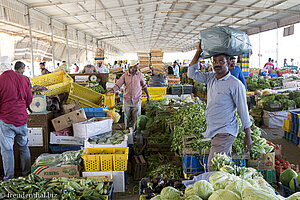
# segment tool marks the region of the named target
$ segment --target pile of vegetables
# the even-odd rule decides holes
[[[124,131],[119,130],[115,130],[108,134],[103,135],[103,134],[90,137],[88,140],[89,143],[92,144],[97,144],[101,145],[110,144],[120,144],[124,141],[125,137],[125,135],[129,133],[129,130],[122,130]]]
[[[292,168],[295,172],[296,171],[296,167],[294,165],[290,164],[290,162],[278,157],[279,156],[275,156],[275,167],[276,171],[280,174],[281,170],[283,170],[283,171],[291,167],[291,170]]]
[[[72,178],[67,178],[63,177],[50,179],[45,179],[35,174],[30,174],[26,177],[21,177],[9,180],[9,181],[0,183],[0,199],[3,199],[12,195],[28,195],[26,198],[30,199],[30,194],[32,200],[35,195],[35,199],[48,199],[46,198],[48,195],[49,199],[79,199],[83,200],[85,199],[104,200],[106,199],[105,195],[108,195],[111,189],[112,183],[110,182],[104,182],[103,180],[99,180],[95,178],[82,179]]]
[[[263,76],[259,76],[254,74],[252,75],[248,78],[248,82],[247,89],[250,91],[255,91],[259,89],[267,89],[271,87],[270,82],[269,84],[269,80],[265,79]]]
[[[102,85],[98,85],[93,87],[86,86],[86,88],[88,88],[99,93],[104,94],[108,91],[101,86]],[[97,81],[96,83],[98,83]]]
[[[185,189],[185,187],[184,185],[180,179],[168,179],[164,178],[156,177],[151,180],[150,179],[145,177],[146,178],[142,178],[140,182],[140,191],[142,195],[146,195],[146,199],[151,199],[151,197],[158,195],[162,192],[163,189],[170,186],[175,189],[181,191],[182,194]],[[166,190],[170,190],[169,189],[165,189],[164,192],[164,194]]]
[[[271,87],[275,88],[276,87],[282,87],[283,86],[282,79],[278,78],[273,78],[275,79],[271,79],[269,82]]]
[[[175,112],[174,117],[175,123],[173,135],[172,140],[172,150],[175,151],[180,150],[178,151],[182,154],[183,145],[182,140],[182,136],[185,135],[191,136],[195,136],[195,140],[192,144],[192,149],[199,152],[201,156],[205,150],[210,149],[210,142],[203,142],[202,140],[204,137],[203,133],[206,131],[206,116],[205,112],[206,108],[206,103],[202,102],[197,98],[195,98],[195,103],[180,108]]]
[[[36,160],[35,164],[38,166],[45,166],[43,165],[54,166],[67,165],[69,164],[76,165],[80,164],[81,160],[81,155],[83,151],[81,150],[77,151],[67,151],[61,154],[43,154],[39,156]]]
[[[151,178],[156,177],[160,177],[168,179],[178,179],[182,177],[182,166],[181,162],[176,162],[176,159],[172,158],[167,155],[161,155],[164,157],[162,158],[157,154],[149,154],[151,155],[146,155],[145,157],[147,164],[147,169],[146,176]]]
[[[290,100],[286,95],[282,94],[276,94],[272,95],[267,95],[263,96],[259,103],[259,105],[262,105],[264,109],[268,111],[272,111],[271,106],[272,105],[279,105],[281,106],[281,110],[288,110],[290,108],[295,106],[296,105],[294,100]]]

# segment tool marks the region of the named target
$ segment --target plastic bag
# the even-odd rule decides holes
[[[250,40],[247,34],[242,31],[226,26],[219,26],[211,28],[200,31],[201,47],[203,51],[202,57],[205,59],[222,53],[226,54],[230,56],[238,56],[242,54],[249,53],[251,52],[252,46],[250,42]]]
[[[107,117],[109,117],[113,119],[114,123],[118,123],[121,117],[120,114],[115,111],[115,109],[111,110],[113,111],[108,111],[107,113]]]
[[[152,87],[163,87],[167,86],[167,77],[163,74],[158,74],[151,76],[151,77],[149,81],[149,86]]]
[[[81,161],[81,155],[83,151],[81,150],[77,151],[68,151],[64,152],[61,154],[41,154],[36,160],[35,164],[38,166],[46,166],[44,165],[51,166],[58,166],[71,164],[75,165],[79,165]]]

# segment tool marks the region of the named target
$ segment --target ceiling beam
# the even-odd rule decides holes
[[[39,8],[51,6],[65,5],[68,4],[76,4],[81,2],[83,3],[86,1],[80,0],[76,1],[56,1],[49,3],[38,3],[28,4],[28,7],[31,8]]]
[[[221,6],[229,8],[236,8],[248,10],[252,10],[268,12],[277,13],[295,14],[300,14],[300,11],[292,11],[280,9],[266,8],[255,7],[251,6],[235,5],[222,3],[216,2],[208,2],[200,0],[188,0],[190,1],[186,1],[174,2],[178,4],[195,3],[204,5],[215,6]],[[167,2],[167,4],[169,3],[171,2]]]

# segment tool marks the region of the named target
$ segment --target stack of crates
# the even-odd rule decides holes
[[[264,178],[270,185],[275,186],[277,185],[276,174],[276,170],[274,169],[270,170],[258,170],[263,176]]]
[[[299,140],[300,134],[299,126],[300,124],[300,111],[290,111],[291,117],[292,126],[291,129],[289,142],[300,148]]]
[[[188,179],[189,176],[196,173],[203,173],[208,171],[207,165],[208,163],[208,155],[200,156],[196,156],[184,155],[182,164],[183,170],[184,178]]]

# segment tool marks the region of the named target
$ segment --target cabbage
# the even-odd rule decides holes
[[[250,179],[244,179],[253,186],[256,187],[258,186],[258,184],[256,180],[252,179],[248,178]]]
[[[250,187],[246,187],[242,192],[242,199],[245,200],[280,200],[281,198],[274,193],[270,193],[265,190],[260,189],[258,188]]]
[[[288,186],[289,186],[290,181],[294,178],[298,176],[296,172],[293,169],[289,168],[287,169],[280,174],[280,181],[283,185]]]
[[[163,188],[160,195],[161,200],[180,200],[180,192],[176,189],[170,186]]]
[[[233,192],[228,190],[220,189],[220,190],[213,192],[213,193],[209,198],[208,200],[241,200],[241,199],[238,195]]]
[[[194,191],[193,190],[193,186],[186,188],[185,191],[185,197],[187,197],[195,195]]]
[[[214,190],[224,189],[227,185],[234,181],[238,180],[242,180],[240,178],[234,175],[229,174],[224,172],[216,172],[216,173],[212,175],[209,177],[209,181],[213,186]]]
[[[206,200],[207,199],[208,199],[210,195],[214,192],[214,188],[213,187],[210,183],[205,180],[201,180],[199,181],[198,181],[194,184],[193,189],[194,193],[200,197]]]
[[[260,177],[254,177],[253,179],[258,183],[258,187],[262,190],[264,190],[269,193],[271,194],[275,194],[275,191],[273,187],[267,182],[266,182],[264,178]]]
[[[235,181],[231,183],[225,187],[226,190],[230,190],[230,191],[234,192],[240,196],[241,196],[241,194],[242,190],[246,187],[251,187],[251,184],[248,182],[244,180],[237,180],[239,181]]]
[[[295,193],[287,198],[286,200],[300,200],[300,192],[296,192],[298,193]]]
[[[226,165],[222,167],[221,166],[220,171],[226,172],[231,174],[235,172],[235,170],[232,166],[228,165]]]
[[[156,196],[150,199],[151,200],[161,200],[160,195]]]
[[[196,195],[191,195],[193,196],[190,196],[184,199],[187,200],[202,200],[202,198],[200,198],[200,197]]]

